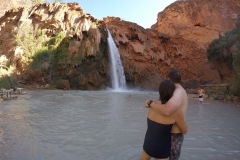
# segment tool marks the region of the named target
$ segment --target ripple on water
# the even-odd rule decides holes
[[[147,127],[147,110],[144,106],[145,99],[157,99],[159,95],[155,92],[131,92],[119,93],[106,91],[100,92],[96,92],[72,91],[66,92],[55,90],[57,91],[46,91],[34,92],[21,96],[17,99],[10,101],[1,102],[0,111],[0,159],[22,159],[26,160],[37,159],[50,159],[54,160],[63,159],[77,159],[92,160],[98,158],[98,160],[112,160],[139,159],[142,149],[145,134]],[[189,99],[189,105],[186,118],[189,127],[189,131],[185,136],[181,156],[181,160],[224,159],[239,160],[240,136],[235,133],[240,133],[240,127],[238,127],[240,110],[231,104],[209,101],[206,99],[205,104],[199,107],[197,99]]]

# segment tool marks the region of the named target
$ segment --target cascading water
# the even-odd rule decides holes
[[[118,91],[118,90],[122,90],[126,89],[126,81],[124,71],[120,57],[119,52],[113,39],[109,30],[107,30],[108,32],[108,44],[110,60],[111,79],[112,89]]]

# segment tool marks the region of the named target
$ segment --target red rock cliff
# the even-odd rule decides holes
[[[166,7],[164,11],[158,13],[158,18],[156,23],[151,28],[160,32],[173,36],[177,35],[189,40],[200,42],[207,46],[207,44],[213,40],[213,39],[218,38],[219,33],[222,33],[235,27],[235,24],[237,19],[237,15],[240,11],[240,0],[210,0],[212,1],[206,0],[179,0]]]
[[[157,86],[162,79],[166,77],[167,72],[173,67],[178,68],[181,72],[183,77],[182,79],[185,84],[209,82],[222,82],[231,75],[231,71],[223,64],[213,64],[208,61],[206,51],[208,45],[213,39],[218,37],[218,32],[222,33],[235,27],[236,20],[236,15],[240,10],[239,0],[214,0],[210,1],[204,0],[187,0],[183,1],[177,1],[158,14],[158,22],[150,29],[146,29],[134,23],[123,21],[121,19],[113,17],[108,17],[104,19],[104,24],[90,15],[83,13],[83,9],[76,3],[45,3],[36,5],[32,7],[10,9],[4,16],[0,18],[0,55],[4,55],[8,59],[12,59],[16,64],[18,71],[24,71],[27,66],[21,67],[25,59],[22,55],[27,54],[17,45],[15,37],[23,25],[29,24],[33,26],[33,31],[47,29],[46,37],[50,37],[55,35],[60,32],[64,33],[66,39],[72,40],[67,47],[67,58],[65,66],[66,72],[59,70],[56,74],[63,76],[62,77],[76,80],[75,78],[79,79],[78,84],[83,89],[102,89],[108,85],[108,71],[106,39],[106,33],[105,26],[109,29],[118,47],[122,60],[128,85],[135,88],[150,89],[156,90]],[[84,56],[96,57],[96,61],[81,62]]]
[[[103,21],[98,20],[89,14],[84,14],[83,10],[78,3],[41,3],[33,6],[13,8],[5,12],[4,16],[0,17],[0,62],[6,65],[10,62],[12,67],[16,67],[14,73],[18,73],[20,82],[30,84],[42,82],[43,77],[47,77],[44,79],[49,79],[47,83],[51,83],[51,80],[57,77],[71,81],[73,86],[88,90],[105,88],[108,82],[107,81],[107,46],[107,33]],[[41,41],[38,42],[42,45],[50,43],[51,39],[61,33],[64,38],[56,47],[56,57],[62,57],[58,54],[64,54],[65,57],[61,65],[55,65],[55,71],[50,69],[54,66],[49,66],[53,63],[49,61],[42,62],[38,68],[30,68],[28,67],[33,60],[33,56],[37,51],[26,46],[28,45],[17,42],[16,36],[21,37],[28,36],[33,37],[29,43],[36,48],[38,48],[38,44],[31,44],[35,41],[39,31],[44,34]],[[47,45],[47,50],[51,51],[51,45]],[[59,59],[54,58],[55,62]],[[21,38],[24,39],[30,39],[26,38]],[[62,43],[64,47],[61,46]]]
[[[158,22],[149,29],[146,30],[136,24],[130,22],[122,21],[118,18],[110,17],[105,18],[104,20],[107,26],[111,31],[120,51],[122,58],[126,74],[133,79],[136,83],[140,81],[144,84],[150,85],[151,89],[161,78],[165,78],[167,73],[170,68],[175,67],[179,69],[183,76],[183,82],[187,84],[209,82],[224,82],[231,74],[231,70],[229,70],[225,64],[213,64],[208,61],[206,50],[209,44],[213,39],[218,38],[218,34],[234,28],[237,20],[237,15],[240,11],[240,0],[233,0],[229,1],[225,0],[215,0],[211,1],[203,0],[190,0],[188,1],[177,1],[169,6],[163,11],[158,14]],[[142,74],[133,74],[137,71]]]

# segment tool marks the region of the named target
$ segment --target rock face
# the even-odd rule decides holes
[[[20,82],[29,84],[42,82],[42,78],[50,84],[57,77],[69,80],[72,88],[80,87],[80,89],[86,89],[90,90],[95,89],[101,89],[106,87],[108,82],[107,77],[108,77],[107,50],[107,35],[106,28],[103,22],[96,19],[89,14],[84,14],[83,9],[76,3],[43,3],[28,7],[24,7],[14,8],[6,12],[4,16],[0,18],[0,55],[9,62],[13,63],[16,67],[16,71],[20,76]],[[39,31],[44,32],[45,36],[41,42],[47,44],[48,51],[55,54],[55,62],[42,61],[41,68],[29,69],[29,66],[33,60],[31,57],[34,53],[31,52],[29,46],[26,50],[26,43],[25,47],[16,41],[16,36],[20,37],[28,35],[31,36],[35,36],[32,41],[36,40]],[[56,36],[60,36],[62,32],[64,39],[55,47]],[[37,49],[38,45],[39,44],[35,44]],[[23,28],[28,26],[31,28]],[[29,43],[33,43],[30,40]]]
[[[104,20],[113,36],[118,47],[121,55],[128,84],[136,85],[145,88],[156,89],[161,80],[166,77],[168,71],[172,68],[176,68],[181,71],[184,83],[189,83],[193,80],[198,81],[210,81],[214,80],[219,81],[221,80],[217,70],[211,69],[210,64],[206,59],[205,50],[201,43],[188,40],[176,36],[174,37],[166,35],[155,30],[148,29],[146,30],[140,26],[136,24],[124,21],[121,21],[119,18],[109,17]],[[211,73],[211,77],[206,75]]]
[[[125,71],[128,78],[140,81],[148,81],[147,86],[152,86],[162,78],[166,78],[166,74],[168,70],[174,67],[179,69],[182,74],[182,79],[186,86],[190,86],[194,84],[209,82],[216,82],[221,83],[231,76],[232,72],[225,64],[216,64],[210,63],[207,59],[207,52],[206,50],[210,42],[226,31],[234,28],[237,20],[237,15],[240,11],[240,0],[233,0],[229,1],[223,0],[215,0],[211,1],[203,0],[185,0],[183,1],[177,1],[169,6],[162,12],[158,13],[158,21],[151,28],[146,30],[136,24],[128,22],[122,21],[118,18],[112,17],[108,17],[104,19],[107,26],[111,31],[121,53]],[[139,70],[140,75],[132,74],[135,69]]]
[[[160,32],[173,36],[181,36],[185,39],[200,42],[207,46],[213,39],[218,38],[219,33],[223,33],[226,31],[236,27],[235,24],[237,19],[237,15],[240,11],[240,0],[210,0],[212,1],[206,0],[179,0],[170,5],[163,11],[158,13],[157,23],[152,26],[151,28]]]
[[[132,87],[141,89],[156,90],[161,80],[165,78],[168,71],[172,68],[176,68],[181,71],[183,83],[186,87],[190,87],[199,83],[212,82],[223,82],[232,74],[225,64],[216,63],[214,64],[207,60],[207,54],[206,50],[209,44],[213,39],[218,38],[219,33],[235,28],[236,16],[240,11],[240,0],[214,0],[210,1],[204,0],[186,0],[182,1],[177,1],[158,14],[158,21],[150,29],[146,29],[134,23],[123,21],[119,18],[115,17],[108,17],[101,21],[97,20],[89,14],[84,14],[83,9],[76,3],[44,3],[29,7],[14,8],[6,12],[4,16],[0,18],[0,49],[1,61],[11,61],[16,67],[16,71],[20,76],[23,83],[38,83],[38,81],[50,83],[59,80],[68,80],[71,88],[90,90],[104,89],[109,85],[108,81],[109,79],[107,37],[107,27],[111,33],[119,50],[125,72],[128,87]],[[27,70],[31,61],[27,55],[26,50],[16,42],[16,35],[20,35],[22,28],[29,25],[33,27],[32,31],[33,35],[37,35],[37,31],[44,31],[47,41],[63,32],[64,38],[60,43],[58,47],[48,46],[48,50],[52,51],[54,48],[55,62],[45,61],[41,62],[41,69]]]
[[[5,13],[5,11],[9,10],[9,9],[21,6],[22,3],[23,5],[24,0],[6,0],[8,1],[4,0],[0,0],[0,5],[1,3],[0,8],[0,17],[4,15]]]
[[[19,34],[19,30],[26,25],[32,25],[34,31],[40,30],[47,29],[46,35],[50,37],[57,34],[61,31],[63,31],[66,37],[78,36],[79,40],[83,38],[83,31],[88,32],[90,29],[94,39],[99,46],[100,40],[99,34],[95,34],[94,32],[98,33],[96,25],[100,22],[89,14],[85,15],[83,12],[83,9],[76,3],[69,3],[65,4],[55,3],[44,3],[42,4],[38,4],[32,7],[26,7],[14,8],[6,12],[4,16],[0,18],[0,23],[1,27],[0,38],[1,45],[0,46],[0,54],[4,54],[8,53],[7,56],[13,57],[14,52],[15,53],[17,45],[15,42],[16,41],[15,36]],[[93,54],[92,52],[88,54]]]
[[[183,0],[179,0],[167,7],[164,11],[159,13],[158,16],[157,23],[150,28],[174,37],[178,36],[184,39],[197,42],[199,43],[199,47],[205,51],[200,54],[204,57],[200,60],[196,59],[193,59],[194,64],[201,63],[202,72],[206,73],[203,76],[201,81],[205,81],[210,82],[215,79],[217,82],[225,81],[229,77],[230,77],[232,73],[225,64],[210,64],[208,67],[204,65],[203,60],[206,59],[206,50],[210,42],[219,37],[219,34],[223,34],[227,31],[236,28],[237,14],[240,13],[240,0]],[[215,71],[208,71],[209,67]],[[222,81],[219,80],[220,76]],[[218,76],[219,78],[213,78]]]

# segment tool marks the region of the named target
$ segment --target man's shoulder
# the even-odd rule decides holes
[[[186,92],[186,90],[180,85],[176,87],[175,91],[178,92]]]
[[[176,97],[182,98],[186,96],[187,96],[187,92],[186,91],[182,86],[180,86],[176,87],[176,88],[173,95],[174,97],[178,96]]]
[[[173,97],[175,97],[174,99],[176,100],[176,98],[179,99],[181,99],[187,95],[186,91],[182,86],[178,86],[178,88],[177,86],[173,94]]]

